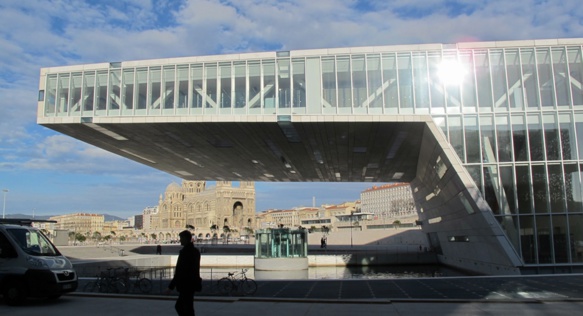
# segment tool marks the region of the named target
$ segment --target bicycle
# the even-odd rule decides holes
[[[143,271],[138,271],[140,270],[134,269],[126,268],[125,280],[125,284],[128,285],[128,291],[130,288],[132,292],[138,290],[142,293],[149,293],[152,288],[152,284],[151,280],[147,278],[142,276]],[[131,280],[132,277],[135,280]]]
[[[244,296],[247,295],[251,295],[256,292],[258,287],[256,282],[252,279],[247,277],[246,274],[247,269],[242,269],[241,272],[229,272],[227,277],[223,277],[217,281],[217,286],[219,293],[223,295],[227,295],[240,294]]]
[[[123,293],[127,291],[127,286],[122,277],[120,277],[122,268],[108,268],[107,271],[101,271],[94,281],[92,281],[86,284],[83,289],[84,292],[116,293]]]

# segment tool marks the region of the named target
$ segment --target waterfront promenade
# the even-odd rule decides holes
[[[275,315],[279,316],[294,315],[316,316],[373,315],[559,315],[579,314],[583,307],[583,275],[577,274],[562,275],[547,275],[502,277],[476,276],[394,279],[324,280],[258,280],[258,291],[251,297],[232,297],[211,295],[198,295],[194,298],[197,315]],[[41,315],[45,316],[58,315],[109,315],[174,315],[174,303],[176,296],[159,295],[159,290],[149,295],[126,295],[83,293],[79,291],[65,296],[56,301],[42,300],[29,300],[25,306],[14,307],[5,305],[0,299],[0,315]],[[96,250],[71,247],[62,250],[66,253],[77,252],[78,260],[86,251],[94,254]],[[112,257],[101,259],[109,260],[118,255],[111,253]],[[98,253],[105,254],[107,250],[99,249]],[[169,246],[168,255],[172,253]],[[151,250],[139,248],[147,252]],[[87,282],[87,278],[80,281]]]

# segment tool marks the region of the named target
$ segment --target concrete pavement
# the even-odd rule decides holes
[[[308,316],[336,316],[424,315],[510,315],[514,316],[527,315],[577,315],[583,310],[583,300],[551,300],[547,301],[531,300],[498,301],[478,300],[474,301],[446,300],[395,300],[299,300],[240,298],[203,298],[195,297],[195,309],[198,316],[212,315],[217,316],[247,315]],[[73,315],[96,316],[161,315],[175,315],[174,307],[175,297],[163,296],[140,297],[136,296],[88,296],[80,294],[72,294],[55,301],[41,300],[32,300],[25,306],[14,307],[6,305],[0,301],[0,315],[21,316],[39,315],[46,316],[62,316]]]

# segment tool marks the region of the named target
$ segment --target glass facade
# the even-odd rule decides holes
[[[305,229],[291,230],[287,228],[279,228],[277,229],[265,229],[256,231],[255,235],[256,243],[256,247],[255,258],[307,258],[307,232]]]
[[[215,61],[124,67],[123,63],[112,64],[103,69],[86,67],[76,71],[47,72],[44,90],[44,116],[174,116],[213,115],[287,115],[430,114],[444,133],[499,221],[513,224],[508,237],[527,265],[554,265],[583,263],[583,203],[582,199],[583,133],[583,62],[581,45],[543,46],[513,46],[509,44],[489,48],[447,49],[445,44],[441,49],[408,51],[390,51],[390,47],[361,49],[357,52],[321,55],[273,53],[271,58],[246,58],[244,54],[230,62],[222,58]]]

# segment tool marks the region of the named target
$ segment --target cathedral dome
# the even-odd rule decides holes
[[[173,182],[169,184],[166,189],[166,192],[178,192],[182,191],[182,187],[178,184],[174,182]]]

